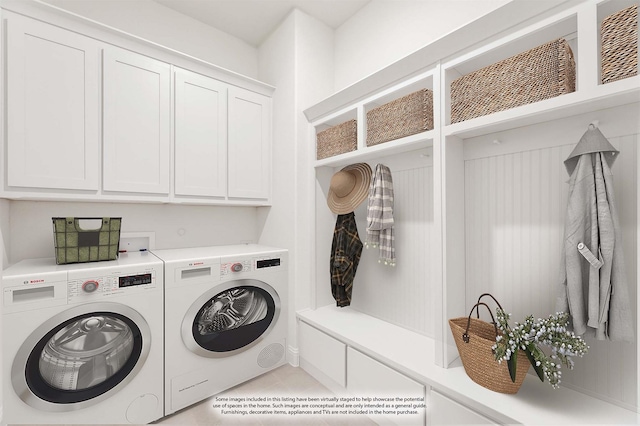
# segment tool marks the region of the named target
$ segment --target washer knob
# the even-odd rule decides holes
[[[87,293],[91,293],[95,292],[98,288],[99,287],[99,283],[94,280],[90,280],[85,282],[82,284],[82,290]]]
[[[243,270],[243,265],[240,263],[235,263],[231,266],[231,270],[234,272],[239,272]]]

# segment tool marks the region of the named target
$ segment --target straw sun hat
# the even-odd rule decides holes
[[[329,191],[327,199],[327,203],[331,211],[337,214],[346,214],[354,211],[368,196],[371,179],[372,171],[369,165],[365,163],[357,163],[345,167],[333,175],[331,179]]]

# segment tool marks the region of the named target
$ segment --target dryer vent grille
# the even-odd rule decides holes
[[[275,365],[282,360],[285,351],[283,345],[279,343],[273,343],[263,349],[259,354],[257,360],[258,365],[263,368],[269,368]]]

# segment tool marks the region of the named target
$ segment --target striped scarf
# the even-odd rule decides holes
[[[365,247],[379,247],[379,263],[392,266],[396,266],[393,225],[394,225],[393,212],[393,205],[394,201],[392,177],[390,169],[386,166],[382,164],[377,164],[370,186],[367,213],[367,237]]]

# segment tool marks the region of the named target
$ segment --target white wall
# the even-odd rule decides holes
[[[9,245],[9,200],[0,199],[0,271],[2,271],[7,264],[8,266],[7,253],[7,248]],[[0,386],[0,423],[2,423],[3,415],[3,386]],[[3,336],[2,329],[3,331],[2,315],[0,315],[0,342],[3,342]],[[2,383],[4,379],[2,372],[0,369],[0,383]],[[3,355],[1,350],[0,352],[0,366],[3,361]],[[0,306],[0,314],[2,313],[2,309]],[[2,280],[0,275],[0,285]]]
[[[437,39],[507,3],[512,0],[373,0],[335,31],[335,88],[337,92]]]
[[[14,263],[25,258],[54,257],[54,249],[52,222],[51,217],[122,217],[122,232],[155,232],[155,249],[177,248],[257,242],[258,230],[257,212],[255,207],[226,207],[104,203],[77,203],[12,201],[10,205],[10,218],[9,237],[12,244],[8,247],[10,263]]]
[[[295,330],[295,311],[309,306],[310,292],[310,205],[307,199],[310,193],[306,189],[312,170],[310,155],[313,143],[308,141],[308,125],[301,111],[308,105],[330,95],[332,88],[332,50],[333,32],[329,27],[300,11],[294,10],[259,48],[259,79],[276,87],[273,99],[274,112],[273,121],[273,207],[258,209],[262,225],[259,243],[288,248],[290,253],[289,299],[289,345],[288,358],[291,363],[296,364],[297,344]]]
[[[257,49],[237,38],[150,0],[107,1],[103,0],[42,0],[42,1],[95,21],[190,55],[219,66],[253,78],[257,77],[258,68]]]

